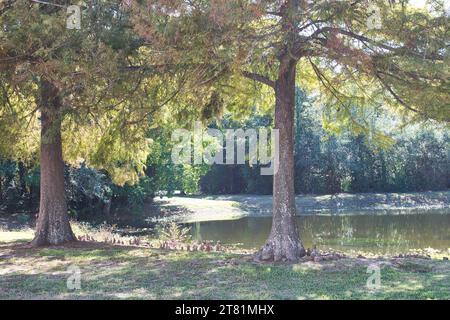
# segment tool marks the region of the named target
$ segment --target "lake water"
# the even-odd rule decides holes
[[[300,235],[305,247],[311,247],[315,244],[322,249],[332,249],[345,251],[352,250],[384,254],[387,253],[406,252],[410,249],[418,249],[431,248],[445,250],[450,249],[450,213],[432,213],[426,212],[417,214],[397,214],[375,215],[370,214],[348,215],[309,215],[297,217]],[[244,218],[237,220],[199,222],[190,224],[192,237],[196,240],[206,240],[219,241],[224,244],[237,245],[242,248],[257,248],[263,245],[270,232],[271,222],[271,217],[261,217],[259,218]]]

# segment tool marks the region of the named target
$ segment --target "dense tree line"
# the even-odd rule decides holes
[[[436,126],[409,126],[394,134],[394,143],[384,149],[374,148],[363,134],[357,135],[348,132],[337,135],[324,129],[320,120],[322,110],[308,100],[303,92],[297,90],[295,129],[295,189],[297,194],[330,194],[340,192],[406,192],[436,190],[444,190],[450,187],[450,138],[448,130]],[[172,147],[171,130],[158,128],[149,130],[148,136],[152,141],[144,172],[136,184],[116,185],[106,172],[87,167],[83,162],[79,167],[65,165],[66,192],[71,216],[109,215],[114,209],[123,208],[139,211],[143,205],[159,195],[171,195],[178,190],[183,194],[201,193],[206,194],[272,194],[272,177],[260,175],[260,166],[238,165],[209,165],[194,166],[173,164],[170,159]],[[24,211],[37,211],[39,200],[39,168],[37,164],[29,165],[21,161],[2,159],[0,163],[0,210],[11,212]],[[255,109],[251,115],[242,120],[237,120],[228,115],[209,126],[224,130],[241,128],[245,129],[271,126],[273,121],[270,116],[257,114]],[[377,117],[378,125],[392,125],[386,117]]]
[[[65,164],[64,173],[65,188],[70,217],[89,219],[95,216],[109,217],[118,209],[124,214],[131,214],[142,211],[144,205],[152,201],[155,196],[171,195],[178,191],[188,194],[199,193],[199,178],[209,170],[209,166],[205,165],[194,166],[188,165],[175,165],[170,160],[172,147],[170,128],[160,129],[156,128],[148,131],[147,138],[152,141],[149,145],[150,152],[145,164],[145,168],[135,183],[117,184],[106,170],[100,170],[87,166],[84,161],[78,165]],[[27,162],[11,160],[3,157],[0,161],[0,212],[14,213],[19,212],[26,212],[37,213],[39,206],[40,184],[40,168],[38,162],[31,160]]]
[[[334,136],[326,137],[327,133],[316,130],[307,132],[313,139],[303,144],[304,150],[295,154],[295,189],[297,194],[329,194],[341,192],[357,193],[364,192],[416,192],[434,190],[444,190],[450,187],[449,133],[445,133],[443,138],[432,131],[424,129],[417,137],[401,136],[393,147],[388,150],[376,151],[366,144],[363,136],[338,137]],[[252,167],[239,165],[227,166],[215,165],[200,181],[202,192],[210,194],[237,194],[241,193],[260,194],[271,194],[272,182],[269,177],[260,175],[259,167]]]
[[[389,146],[379,148],[368,140],[368,135],[345,132],[338,135],[323,128],[321,121],[321,109],[309,102],[302,91],[298,90],[296,102],[295,137],[295,190],[297,194],[329,194],[341,192],[357,193],[362,192],[407,192],[437,190],[444,190],[450,187],[450,136],[448,130],[436,124],[425,126],[408,126],[402,130],[396,129],[390,118],[380,115],[374,115],[372,120],[391,134],[393,140]],[[201,191],[210,194],[238,194],[242,193],[261,194],[272,194],[272,178],[260,175],[259,167],[251,167],[247,165],[214,165],[200,181]],[[230,122],[227,118],[222,122],[223,128],[249,128],[272,123],[270,117],[254,116],[243,123]]]

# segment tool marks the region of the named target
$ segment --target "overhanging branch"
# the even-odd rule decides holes
[[[394,98],[394,99],[404,107],[413,112],[417,113],[421,115],[424,115],[424,113],[412,107],[403,100],[392,88],[392,87],[387,84],[383,79],[380,74],[381,73],[377,71],[375,74],[377,78],[383,86]]]
[[[405,47],[394,47],[369,38],[351,31],[346,30],[339,28],[331,27],[327,26],[319,29],[309,36],[308,39],[309,40],[317,39],[318,36],[324,33],[331,32],[336,32],[359,41],[366,44],[370,44],[376,47],[392,52],[396,54],[403,54],[411,56],[418,57],[424,59],[444,61],[444,56],[436,53],[432,54],[422,54]]]
[[[242,74],[245,77],[252,80],[262,83],[275,89],[275,82],[264,76],[256,73],[245,71],[243,71]]]

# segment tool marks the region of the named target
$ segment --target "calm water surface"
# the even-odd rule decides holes
[[[393,214],[383,215],[315,215],[301,216],[297,218],[300,236],[304,243],[305,247],[312,247],[315,243],[320,248],[331,248],[337,250],[359,250],[376,253],[386,253],[405,252],[410,249],[434,248],[447,250],[450,246],[450,214],[430,213],[426,213],[397,215]],[[229,221],[217,221],[199,222],[190,224],[192,237],[196,240],[208,240],[219,241],[224,244],[237,245],[242,248],[256,248],[262,245],[270,232],[271,222],[270,216],[260,218],[246,218]]]

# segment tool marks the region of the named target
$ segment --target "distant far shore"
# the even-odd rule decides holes
[[[358,214],[409,213],[429,211],[431,212],[450,213],[450,190],[445,191],[438,191],[407,193],[365,193],[353,194],[343,193],[331,195],[296,195],[297,214]],[[163,217],[172,219],[181,222],[189,222],[213,220],[227,220],[245,217],[258,217],[271,216],[272,208],[272,195],[222,195],[209,196],[182,196],[155,198],[155,205],[162,209]]]

